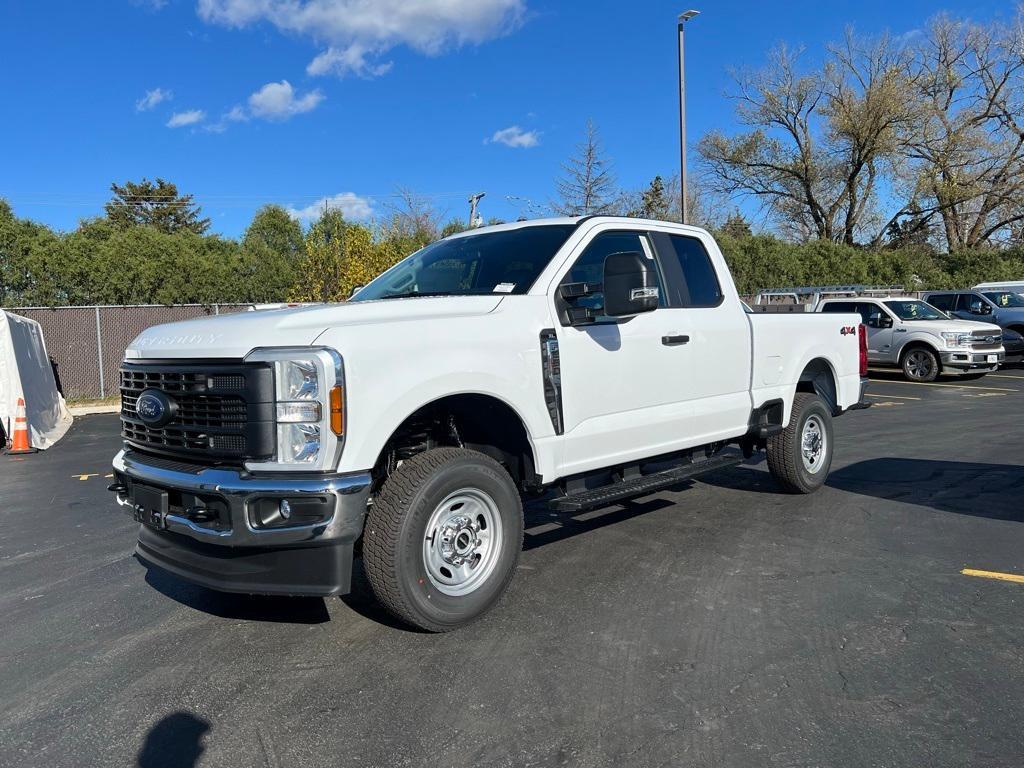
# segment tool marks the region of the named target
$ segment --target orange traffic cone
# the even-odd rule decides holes
[[[19,398],[17,404],[11,448],[7,451],[10,455],[29,454],[37,452],[38,449],[32,448],[30,443],[25,406],[25,402],[23,398]]]

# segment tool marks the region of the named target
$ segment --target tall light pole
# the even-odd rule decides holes
[[[700,12],[696,10],[688,10],[679,15],[677,27],[678,37],[678,71],[679,93],[680,137],[680,175],[681,197],[681,215],[682,223],[688,223],[687,176],[686,110],[684,28],[686,22],[697,16]]]

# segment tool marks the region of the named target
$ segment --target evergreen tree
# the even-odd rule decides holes
[[[202,218],[200,207],[195,203],[192,195],[179,195],[177,186],[158,177],[154,183],[145,178],[138,182],[127,181],[124,185],[110,184],[114,196],[105,206],[107,218],[122,230],[136,226],[150,226],[169,234],[187,230],[201,235],[207,231],[211,223],[209,218]]]

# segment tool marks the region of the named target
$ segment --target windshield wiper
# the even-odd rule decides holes
[[[490,293],[463,291],[459,292],[453,291],[408,291],[399,293],[382,296],[381,299],[395,299],[421,297],[445,297],[468,296],[480,296],[491,295]]]
[[[381,297],[382,300],[387,299],[397,299],[415,297],[432,297],[456,295],[446,291],[420,292],[422,291],[409,291],[399,293],[386,295]]]

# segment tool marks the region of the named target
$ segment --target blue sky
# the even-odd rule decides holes
[[[259,205],[273,201],[299,211],[330,197],[355,217],[383,212],[398,184],[430,196],[440,208],[465,217],[467,194],[486,190],[482,214],[514,219],[522,207],[507,196],[548,202],[559,167],[581,137],[587,118],[594,118],[621,184],[636,188],[678,166],[675,18],[687,3],[526,0],[108,0],[92,3],[1,0],[0,5],[0,96],[5,107],[0,125],[0,192],[19,214],[68,230],[82,218],[100,214],[112,181],[162,176],[198,198],[217,232],[237,237]],[[806,46],[813,55],[851,23],[861,33],[911,33],[939,10],[981,20],[1012,15],[1013,3],[891,1],[757,3],[739,0],[689,1],[703,13],[687,27],[688,116],[691,146],[709,129],[735,130],[732,105],[726,97],[730,68],[760,66],[769,47],[781,41]]]

